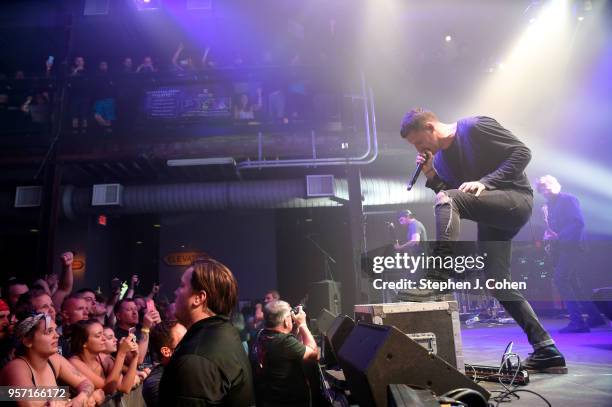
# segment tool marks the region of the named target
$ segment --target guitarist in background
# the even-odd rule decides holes
[[[400,235],[391,222],[390,225],[394,236],[394,243],[393,247],[396,252],[404,252],[411,256],[419,256],[422,254],[428,255],[427,233],[423,224],[417,220],[411,211],[407,209],[401,210],[397,213],[397,219],[399,224],[406,228],[405,238],[400,238]],[[425,276],[423,270],[419,268],[408,273],[404,272],[399,277],[417,282]],[[405,301],[409,300],[406,295],[406,290],[396,290],[394,301]]]
[[[553,259],[554,267],[554,282],[565,303],[570,319],[569,325],[561,329],[559,333],[580,333],[589,332],[591,327],[596,327],[604,325],[605,321],[593,303],[589,300],[585,300],[588,296],[588,292],[582,287],[578,273],[583,266],[584,254],[584,220],[578,199],[573,195],[561,192],[561,186],[555,177],[548,174],[537,179],[536,184],[536,190],[548,201],[542,208],[546,228],[543,238],[548,255]],[[583,320],[583,312],[588,315],[587,321]]]
[[[428,241],[426,230],[423,224],[414,217],[413,213],[409,210],[403,210],[398,212],[397,216],[399,224],[407,227],[406,239],[405,243],[401,244],[396,240],[394,247],[396,251],[408,251],[414,255],[419,255],[423,252],[426,252],[426,242]]]

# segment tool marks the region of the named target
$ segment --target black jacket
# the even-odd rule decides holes
[[[255,405],[255,400],[250,365],[245,351],[241,343],[238,331],[231,324],[226,316],[215,316],[198,321],[192,325],[176,349],[169,363],[164,370],[159,389],[159,406],[225,406],[246,407]]]

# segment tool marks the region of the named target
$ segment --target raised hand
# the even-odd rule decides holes
[[[72,252],[68,251],[70,252],[65,252],[60,255],[60,258],[64,267],[72,267],[74,259],[74,255],[73,252]]]

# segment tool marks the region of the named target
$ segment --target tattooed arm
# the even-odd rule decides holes
[[[57,354],[50,357],[51,361],[56,368],[58,375],[58,379],[59,379],[69,385],[70,387],[75,389],[78,394],[73,400],[73,406],[89,405],[91,397],[95,390],[92,382],[83,375],[66,359],[62,356]]]

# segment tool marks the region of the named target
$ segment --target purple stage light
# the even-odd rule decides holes
[[[156,10],[160,8],[160,0],[135,0],[135,2],[136,6],[139,11],[152,10]]]

